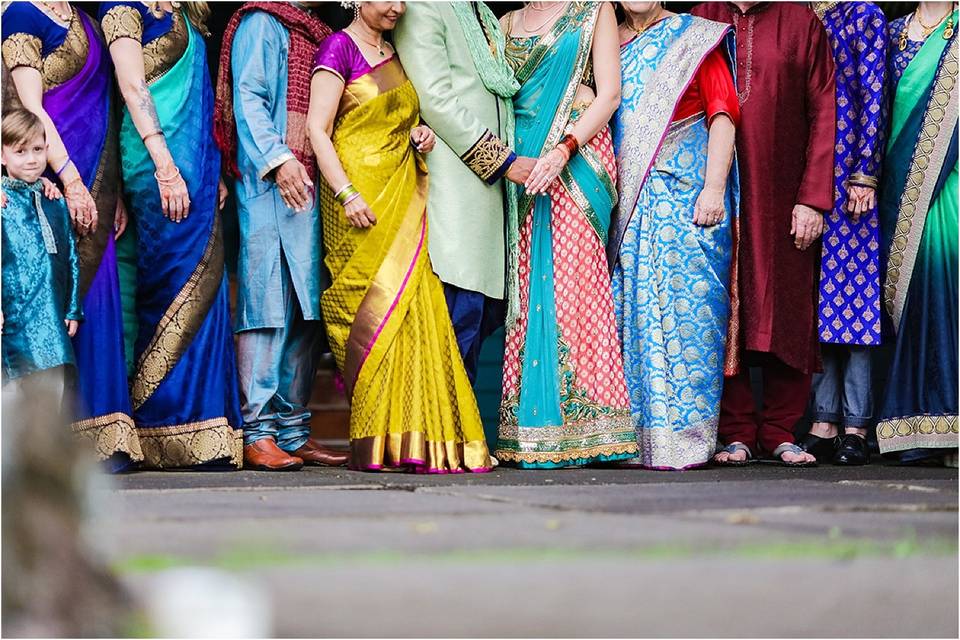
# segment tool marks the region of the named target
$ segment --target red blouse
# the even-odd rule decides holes
[[[731,118],[735,126],[739,124],[740,112],[737,93],[729,67],[724,55],[719,48],[715,48],[704,60],[687,90],[681,98],[674,113],[673,120],[675,122],[699,113],[706,113],[708,124],[716,114],[724,113]]]

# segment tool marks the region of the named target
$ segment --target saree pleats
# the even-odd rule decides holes
[[[613,276],[614,297],[623,346],[626,376],[640,451],[639,463],[647,467],[677,469],[705,464],[715,450],[723,376],[723,359],[729,309],[728,283],[732,242],[731,228],[733,217],[729,213],[719,225],[698,228],[693,222],[694,205],[703,185],[708,134],[702,115],[674,124],[641,191],[634,216],[626,230]]]
[[[134,424],[128,390],[124,351],[121,306],[114,237],[114,215],[117,205],[119,178],[117,127],[113,114],[112,69],[105,47],[90,20],[83,12],[76,12],[76,16],[84,30],[88,44],[87,59],[76,75],[46,92],[43,98],[44,109],[51,117],[71,158],[97,205],[98,225],[94,232],[77,240],[81,269],[80,288],[85,319],[72,341],[77,365],[79,390],[76,411],[77,419],[72,426],[74,432],[91,442],[98,457],[104,460],[116,456],[115,465],[119,468],[144,459]]]
[[[333,144],[348,176],[376,215],[377,224],[365,230],[351,227],[326,184],[321,191],[325,255],[334,282],[323,294],[321,304],[333,353],[345,379],[351,404],[350,436],[352,468],[366,470],[401,467],[420,472],[438,473],[481,472],[491,467],[477,405],[459,353],[440,281],[431,269],[428,253],[426,211],[427,177],[422,159],[413,152],[408,135],[417,122],[419,107],[415,91],[395,60],[358,80],[376,83],[381,93],[342,113],[334,125]]]
[[[958,62],[955,35],[948,40],[943,39],[944,25],[928,37],[906,69],[896,88],[880,208],[885,241],[889,243],[885,259],[884,302],[896,335],[893,360],[877,428],[878,442],[883,453],[920,449],[956,449],[958,445],[958,293],[958,179],[957,156],[958,87],[957,82]]]
[[[156,468],[187,467],[211,463],[241,466],[242,454],[236,363],[230,322],[218,204],[219,154],[212,140],[211,117],[213,102],[203,43],[198,33],[190,26],[189,43],[181,59],[170,70],[149,84],[167,144],[190,191],[190,214],[178,225],[163,216],[152,162],[126,110],[121,129],[122,166],[125,186],[137,232],[137,287],[136,310],[138,324],[131,392],[135,420],[147,466]]]

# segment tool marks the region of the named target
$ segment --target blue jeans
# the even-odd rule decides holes
[[[859,345],[831,344],[821,344],[823,372],[814,376],[812,390],[812,418],[814,422],[825,422],[852,428],[868,428],[873,418],[873,403],[871,373],[871,347]]]

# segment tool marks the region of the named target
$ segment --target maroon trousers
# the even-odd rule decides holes
[[[719,436],[723,445],[739,442],[744,443],[756,456],[760,451],[770,453],[784,442],[795,443],[793,429],[803,416],[809,401],[812,376],[790,367],[769,353],[744,352],[742,371],[737,376],[725,378],[719,423]],[[760,411],[756,407],[751,385],[748,367],[759,367],[761,371],[763,395]]]

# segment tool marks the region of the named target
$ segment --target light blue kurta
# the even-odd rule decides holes
[[[293,286],[304,320],[319,320],[322,264],[319,213],[317,201],[305,212],[297,212],[286,205],[275,182],[265,177],[294,155],[284,142],[287,129],[287,63],[290,39],[288,30],[273,16],[259,11],[245,15],[238,28],[232,47],[233,99],[238,139],[238,166],[242,177],[235,182],[241,242],[238,265],[238,295],[234,327],[238,331],[286,326],[286,314],[293,310],[287,306],[287,287]],[[284,277],[283,261],[290,277]]]

